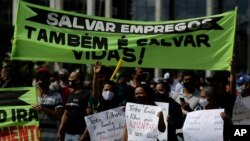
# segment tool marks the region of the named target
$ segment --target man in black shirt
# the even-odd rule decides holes
[[[85,129],[86,128],[86,124],[84,118],[87,114],[87,109],[89,96],[87,92],[83,90],[82,81],[78,72],[74,71],[70,74],[68,81],[69,79],[69,87],[72,88],[72,94],[70,94],[66,102],[65,108],[66,106],[66,108],[61,121],[60,127],[58,133],[58,141],[63,140],[62,137],[63,133],[65,133],[65,137],[64,141],[75,140],[80,140],[81,135]]]

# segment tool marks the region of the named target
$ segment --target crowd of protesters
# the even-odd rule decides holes
[[[8,62],[1,66],[1,73],[0,84],[1,88],[7,88],[23,86],[34,86],[37,88],[39,103],[32,106],[39,114],[40,123],[41,141],[51,141],[55,140],[64,141],[76,141],[80,140],[85,141],[90,140],[84,117],[85,116],[121,106],[125,106],[127,102],[132,102],[141,104],[154,105],[154,101],[166,102],[169,103],[169,116],[167,117],[168,125],[168,139],[171,141],[183,141],[182,127],[187,113],[196,110],[225,108],[225,112],[221,113],[221,116],[224,121],[224,140],[229,140],[230,135],[228,130],[230,129],[233,106],[237,95],[241,95],[245,97],[250,95],[250,77],[247,73],[236,78],[236,91],[232,91],[230,86],[232,80],[229,72],[214,72],[211,76],[206,76],[202,73],[195,71],[178,71],[178,73],[167,72],[162,78],[157,79],[153,79],[149,77],[148,73],[141,68],[129,68],[131,71],[126,71],[127,68],[120,68],[120,70],[116,75],[115,79],[111,81],[110,78],[113,72],[112,68],[101,65],[101,61],[93,65],[93,77],[86,86],[86,73],[78,68],[70,69],[62,68],[57,72],[52,72],[46,67],[38,67],[33,71],[29,71],[29,75],[24,83],[20,83],[20,78],[21,72],[18,73],[18,68],[10,62]],[[127,140],[126,129],[121,140]],[[33,76],[30,72],[34,72]],[[31,81],[28,84],[27,80]]]

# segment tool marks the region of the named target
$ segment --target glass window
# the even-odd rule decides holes
[[[86,13],[86,0],[64,0],[63,7],[64,10],[68,11],[72,11],[80,13]]]
[[[24,0],[26,1],[30,3],[31,3],[44,6],[49,6],[49,0]]]

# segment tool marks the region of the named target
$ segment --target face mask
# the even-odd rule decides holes
[[[68,84],[69,87],[75,89],[77,85],[78,85],[77,80],[72,80],[74,81],[69,81]]]
[[[57,81],[53,82],[52,82],[49,87],[50,90],[53,91],[58,91],[59,89],[59,83],[58,85]]]
[[[68,76],[64,74],[60,74],[62,75],[59,75],[60,80],[63,80],[61,81],[66,82],[68,78]]]
[[[136,77],[137,81],[141,81],[139,82],[144,81],[147,79],[143,76],[145,75],[139,75]]]
[[[206,99],[200,98],[199,103],[202,107],[206,107],[209,103],[210,102]]]
[[[140,104],[144,104],[144,102],[146,98],[145,96],[138,96],[135,98],[136,102],[136,103]]]
[[[156,100],[160,101],[165,99],[165,97],[164,93],[157,92],[156,95]]]
[[[102,93],[102,97],[105,98],[103,99],[108,101],[112,100],[113,96],[114,98],[114,93],[111,91],[103,91]]]

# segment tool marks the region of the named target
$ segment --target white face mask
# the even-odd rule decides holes
[[[206,99],[202,98],[200,98],[199,103],[202,107],[206,107],[209,103],[210,102]]]
[[[50,90],[53,91],[59,91],[59,85],[57,81],[53,82],[52,82],[49,87]]]
[[[114,98],[114,93],[111,91],[103,91],[102,94],[102,98],[103,96],[104,100],[108,100],[106,101],[112,100],[113,96]]]

